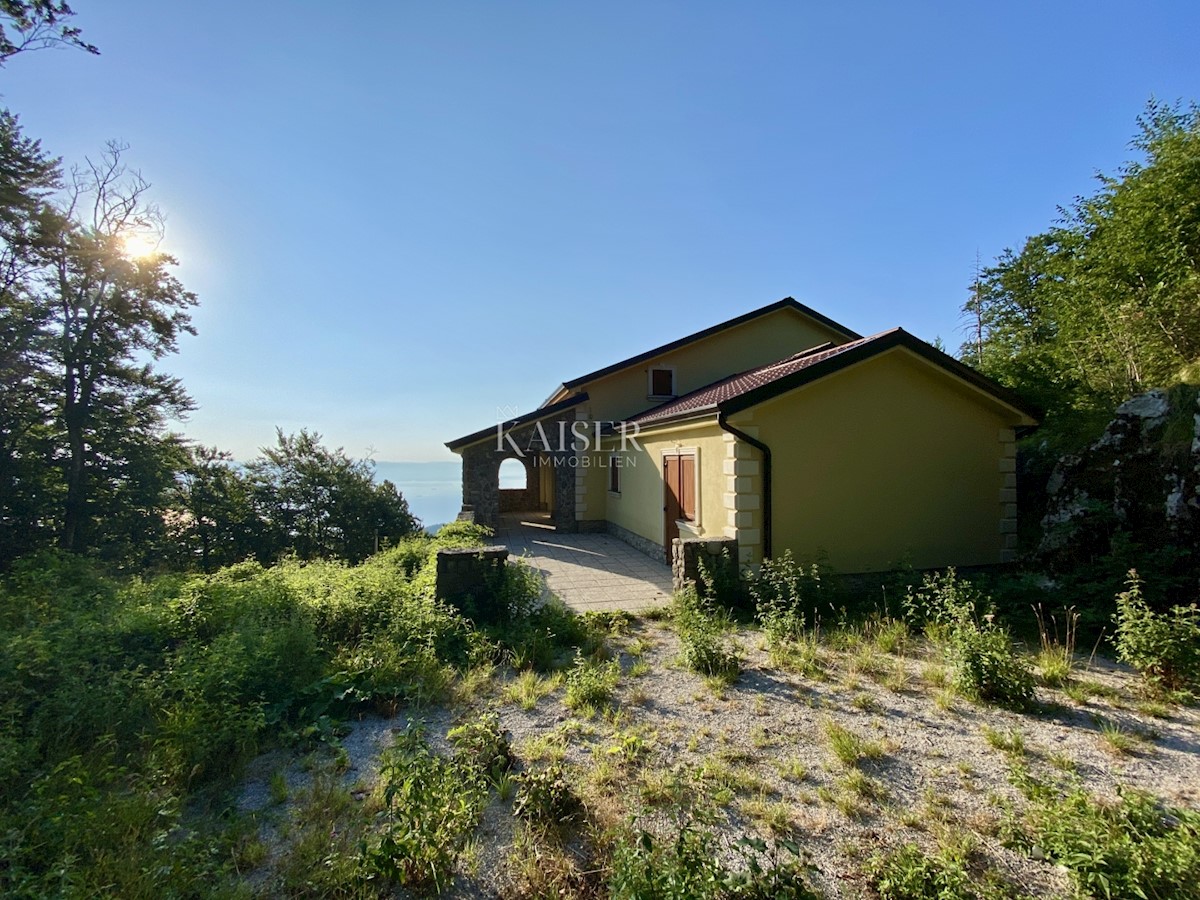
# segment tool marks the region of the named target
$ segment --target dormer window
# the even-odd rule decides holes
[[[675,377],[675,368],[671,366],[651,367],[648,371],[649,384],[648,389],[648,399],[671,399],[676,396]]]

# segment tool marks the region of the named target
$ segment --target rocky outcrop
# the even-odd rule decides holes
[[[1046,486],[1047,503],[1038,555],[1053,568],[1084,564],[1107,551],[1116,532],[1123,532],[1143,546],[1173,545],[1193,549],[1200,540],[1200,398],[1195,388],[1181,387],[1166,391],[1156,390],[1134,397],[1121,405],[1101,437],[1084,452],[1059,460]]]

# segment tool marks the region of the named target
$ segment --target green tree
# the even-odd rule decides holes
[[[206,573],[254,556],[268,562],[271,549],[265,542],[264,527],[253,504],[253,487],[248,477],[234,464],[229,454],[210,447],[188,447],[186,461],[177,473],[168,520],[174,561],[186,568],[199,568]]]
[[[247,467],[254,486],[255,504],[269,532],[271,545],[280,553],[292,552],[302,559],[337,558],[358,562],[387,544],[415,532],[421,525],[409,512],[407,502],[391,482],[374,483],[374,466],[370,461],[350,459],[341,448],[330,450],[321,445],[321,435],[303,430],[291,437],[277,429],[277,445],[262,449],[262,456]]]
[[[29,50],[58,46],[73,46],[98,55],[99,49],[82,39],[80,29],[67,22],[75,14],[67,3],[60,0],[0,0],[0,21],[0,30],[0,68],[16,54]]]
[[[49,423],[50,398],[38,378],[49,352],[43,327],[47,315],[30,288],[39,266],[40,222],[47,198],[59,184],[60,173],[57,162],[46,155],[38,142],[23,136],[16,116],[0,110],[0,570],[18,556],[42,544],[53,529],[55,496],[54,450]]]
[[[1092,196],[1078,198],[1049,231],[1029,238],[1018,252],[1008,250],[977,281],[964,311],[979,325],[983,338],[964,345],[959,355],[1048,410],[1056,418],[1106,408],[1136,392],[1173,383],[1200,357],[1200,107],[1181,109],[1152,101],[1138,121],[1138,132],[1131,145],[1141,157],[1124,165],[1115,176],[1099,175],[1100,187]]]
[[[54,236],[42,250],[46,269],[38,299],[42,305],[51,354],[46,370],[59,405],[57,418],[62,430],[65,496],[59,542],[64,549],[82,551],[95,543],[91,527],[96,523],[95,494],[104,474],[111,475],[114,456],[119,460],[123,443],[141,453],[154,446],[168,416],[181,416],[192,404],[179,381],[155,370],[153,363],[175,350],[180,333],[192,333],[189,310],[197,301],[168,270],[177,260],[159,252],[134,256],[127,251],[127,237],[162,226],[157,210],[144,201],[149,185],[121,162],[124,146],[110,145],[101,159],[75,174],[65,203],[56,213]],[[97,440],[105,431],[120,439],[109,442]],[[121,422],[121,432],[109,426]]]

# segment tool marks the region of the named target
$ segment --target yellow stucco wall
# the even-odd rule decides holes
[[[835,570],[846,573],[882,570],[904,560],[918,567],[999,563],[1006,540],[1001,531],[1001,517],[1015,514],[1015,505],[1003,503],[1014,484],[1011,429],[1021,417],[899,347],[729,418],[772,448],[773,461],[773,556],[789,548],[801,559],[824,558]]]
[[[663,430],[646,439],[639,439],[641,450],[629,445],[623,455],[626,460],[621,471],[621,490],[619,494],[607,493],[606,510],[608,520],[648,540],[661,545],[664,540],[664,529],[662,460],[666,451],[691,450],[696,451],[699,480],[697,503],[699,522],[695,528],[682,536],[721,537],[727,520],[722,498],[724,487],[722,464],[726,452],[724,434],[712,421],[702,424]],[[609,450],[619,450],[619,442],[609,442]]]
[[[589,394],[588,411],[593,419],[622,419],[656,404],[648,398],[648,369],[661,366],[675,366],[676,393],[684,394],[744,370],[772,362],[825,342],[844,343],[847,339],[795,310],[784,308],[721,332],[627,370],[621,371],[582,386]]]

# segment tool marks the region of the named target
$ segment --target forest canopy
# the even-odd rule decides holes
[[[1099,187],[1092,195],[1076,198],[1049,230],[1028,238],[1018,250],[1006,250],[994,265],[982,271],[964,309],[969,337],[959,356],[1046,410],[1048,424],[1107,410],[1134,393],[1196,379],[1200,347],[1200,108],[1193,104],[1183,108],[1152,101],[1137,121],[1137,132],[1130,146],[1139,155],[1112,175],[1098,175]]]

